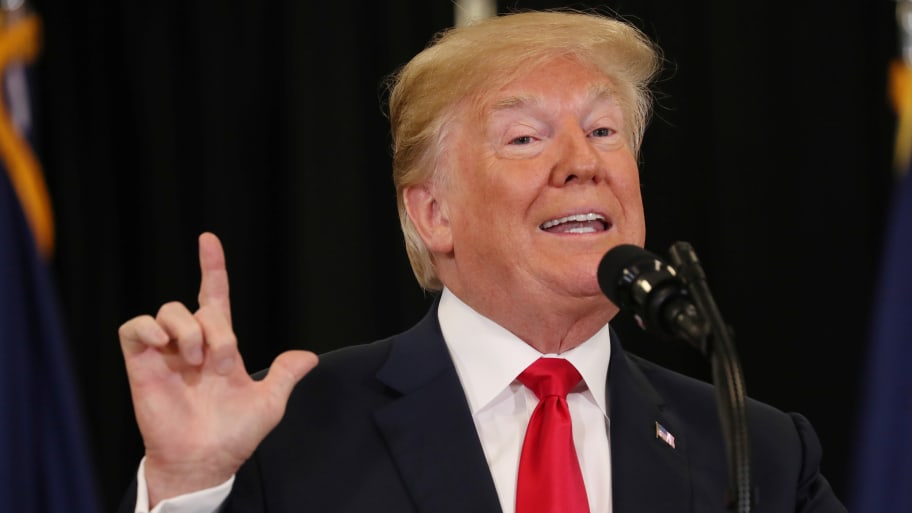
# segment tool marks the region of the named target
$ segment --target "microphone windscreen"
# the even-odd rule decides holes
[[[622,308],[624,301],[620,291],[621,279],[625,270],[640,262],[658,259],[655,255],[640,247],[628,244],[622,244],[611,249],[604,255],[599,265],[597,274],[599,285],[602,291],[612,302]]]

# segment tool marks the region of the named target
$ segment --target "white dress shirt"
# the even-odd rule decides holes
[[[502,327],[473,310],[448,290],[444,288],[438,311],[438,318],[444,338],[463,388],[494,481],[503,513],[515,513],[516,484],[521,450],[527,424],[539,399],[515,378],[539,357],[559,357],[569,360],[582,375],[582,381],[567,397],[572,420],[574,441],[592,513],[611,513],[611,468],[606,389],[607,370],[610,357],[610,339],[607,325],[586,342],[560,355],[543,355]],[[216,487],[187,494],[162,501],[150,512],[148,508],[148,495],[141,461],[138,473],[136,513],[209,513],[215,512],[230,492],[234,477]]]
[[[591,513],[611,513],[611,468],[606,391],[607,370],[610,357],[609,330],[606,326],[585,343],[559,355],[543,355],[502,327],[473,310],[445,289],[442,296],[438,312],[441,329],[467,398],[504,513],[514,513],[519,462],[526,426],[539,400],[534,393],[516,380],[518,375],[540,357],[559,357],[569,360],[582,375],[582,383],[567,396],[573,429],[573,437],[589,502]]]

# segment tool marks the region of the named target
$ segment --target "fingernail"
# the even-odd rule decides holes
[[[230,372],[233,367],[234,363],[234,357],[228,357],[221,360],[217,363],[216,370],[219,374],[226,374]]]

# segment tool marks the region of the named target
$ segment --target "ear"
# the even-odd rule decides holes
[[[426,183],[408,187],[404,190],[403,197],[406,212],[430,252],[436,254],[444,254],[451,253],[453,249],[453,241],[450,223],[446,206],[439,196],[439,187],[434,187]]]

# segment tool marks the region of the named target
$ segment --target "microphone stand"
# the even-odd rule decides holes
[[[749,513],[754,503],[750,457],[750,439],[746,411],[746,399],[744,379],[729,327],[724,322],[707,285],[705,274],[691,245],[686,242],[675,242],[670,249],[670,256],[679,274],[700,313],[709,324],[709,329],[701,339],[688,341],[698,347],[703,347],[704,356],[710,356],[714,384],[716,388],[717,403],[729,464],[730,489],[727,506],[729,510],[738,513]]]

